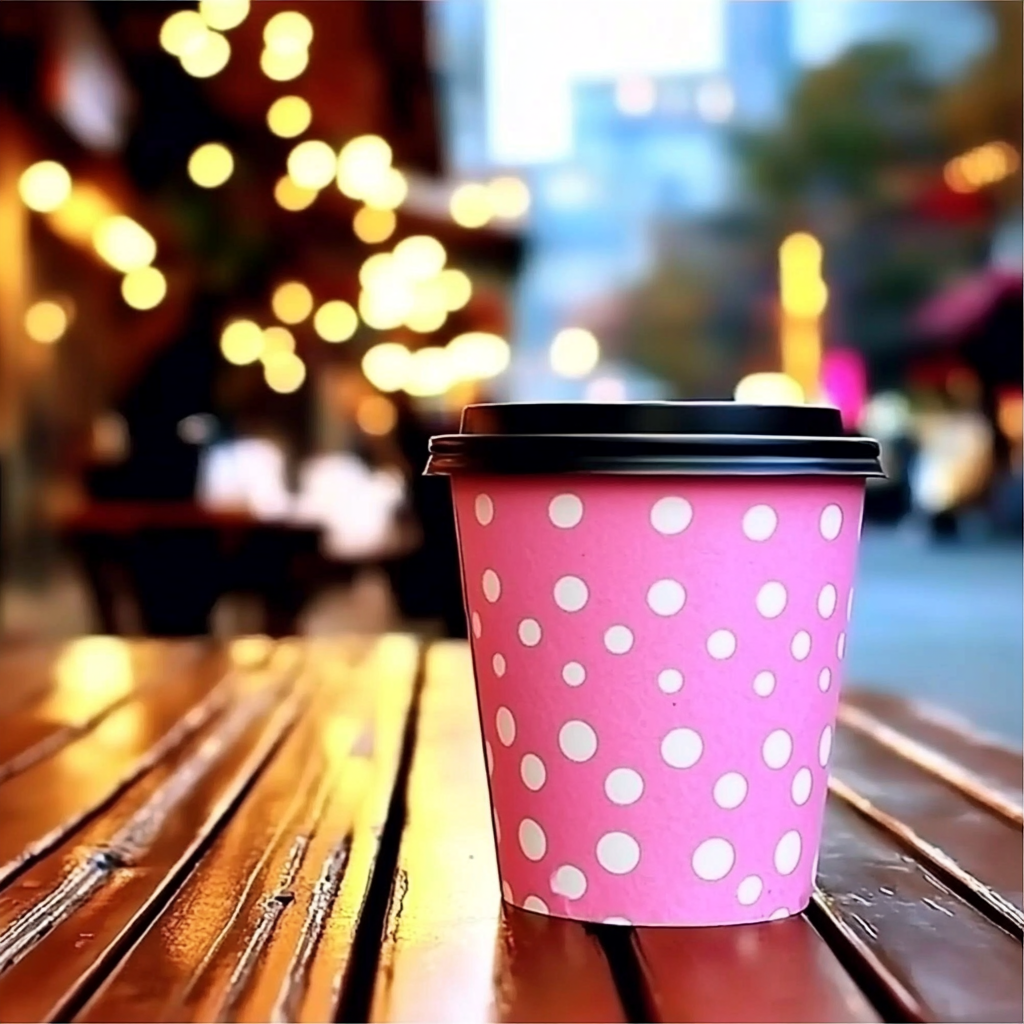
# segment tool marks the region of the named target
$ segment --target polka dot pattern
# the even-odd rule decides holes
[[[860,485],[833,479],[733,479],[583,477],[454,479],[466,597],[494,816],[503,899],[528,911],[624,925],[713,924],[763,921],[800,912],[809,899],[833,743],[833,726],[852,600],[853,558],[860,515]]]

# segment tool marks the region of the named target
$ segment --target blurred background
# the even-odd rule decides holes
[[[90,632],[159,636],[422,628],[465,635],[446,482],[421,478],[429,434],[452,429],[467,401],[715,398],[836,404],[848,427],[880,438],[889,479],[871,483],[848,671],[857,681],[932,698],[1020,744],[1022,721],[1022,415],[1021,4],[973,1],[455,0],[372,2],[6,2],[0,5],[0,626],[7,645]]]

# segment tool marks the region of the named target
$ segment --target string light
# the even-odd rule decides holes
[[[467,183],[456,188],[450,197],[449,208],[453,220],[462,227],[471,228],[478,228],[488,224],[493,214],[490,194],[486,186],[478,183]]]
[[[129,217],[122,215],[115,215],[100,222],[93,235],[93,243],[97,253],[111,266],[125,273],[149,265],[156,256],[156,243],[152,236],[140,225]]]
[[[360,267],[359,274],[359,281],[363,288],[370,289],[379,283],[389,279],[395,274],[395,262],[391,253],[376,253],[367,258]]]
[[[293,393],[299,389],[305,380],[307,372],[305,365],[301,359],[292,352],[276,352],[267,357],[264,361],[264,377],[268,387],[275,392],[283,394]]]
[[[180,10],[170,15],[162,24],[159,37],[160,44],[165,51],[179,58],[188,51],[200,49],[210,29],[201,14],[192,10]]]
[[[469,277],[461,270],[454,268],[447,268],[442,270],[438,276],[438,280],[444,297],[445,307],[449,312],[453,312],[464,307],[470,300],[472,293],[472,287]]]
[[[530,194],[526,184],[516,177],[506,176],[494,179],[487,187],[487,197],[494,214],[498,218],[513,220],[524,216],[530,207]]]
[[[33,340],[42,344],[53,344],[63,336],[68,325],[67,313],[62,306],[52,301],[44,300],[35,303],[29,307],[25,314],[24,323],[26,333]]]
[[[509,366],[511,355],[510,348],[506,340],[497,335],[486,332],[468,332],[451,340],[446,347],[454,374],[458,379],[467,381],[492,378],[502,373]]]
[[[314,316],[313,325],[316,332],[324,341],[335,343],[348,341],[356,332],[358,325],[358,318],[356,312],[350,304],[341,300],[330,300],[319,307]]]
[[[205,188],[215,188],[225,183],[234,171],[234,159],[227,147],[220,143],[207,143],[197,148],[192,154],[188,163],[188,172],[191,179],[199,186]]]
[[[284,282],[273,291],[271,303],[274,314],[284,324],[296,324],[306,319],[312,311],[313,305],[313,297],[308,287],[303,283],[296,281]]]
[[[301,50],[290,53],[282,53],[265,48],[261,53],[260,62],[261,71],[271,80],[281,82],[293,80],[301,75],[307,68],[309,61],[308,51]]]
[[[378,190],[387,191],[387,182],[392,156],[392,149],[385,140],[376,135],[365,135],[350,140],[339,152],[337,164],[337,184],[342,193],[354,199],[362,199]]]
[[[200,0],[198,7],[199,14],[209,28],[221,31],[225,31],[235,28],[243,22],[249,13],[250,9],[250,0]]]
[[[395,231],[398,219],[392,210],[364,206],[356,212],[353,218],[353,231],[360,240],[367,244],[374,244],[382,242],[389,238]]]
[[[293,181],[288,175],[281,177],[275,185],[274,194],[275,201],[285,210],[296,212],[308,208],[314,201],[318,194],[318,190],[304,188]]]
[[[398,208],[404,201],[408,193],[408,184],[404,175],[394,167],[386,167],[379,178],[364,189],[362,198],[367,205],[382,210],[392,210]]]
[[[45,160],[33,164],[24,170],[19,178],[18,189],[21,199],[25,206],[37,212],[46,213],[54,211],[66,202],[72,191],[72,180],[70,174],[60,163],[50,160]]]
[[[89,183],[78,183],[73,186],[70,197],[62,204],[48,215],[48,222],[55,232],[75,244],[84,245],[90,244],[98,225],[106,218],[115,214],[115,208],[103,192]]]
[[[455,381],[452,363],[446,350],[438,347],[427,347],[414,352],[409,363],[404,389],[410,395],[416,397],[433,397],[442,395],[447,392]]]
[[[283,55],[289,55],[307,50],[313,39],[313,26],[309,19],[302,14],[294,11],[284,11],[276,14],[269,19],[264,28],[263,39],[267,50]]]
[[[583,328],[573,327],[560,330],[553,339],[549,354],[551,368],[559,375],[571,379],[585,377],[596,367],[600,359],[600,349],[598,341],[592,332]]]
[[[231,52],[230,44],[225,36],[217,32],[207,30],[198,46],[186,49],[180,56],[181,65],[186,72],[194,77],[201,78],[212,77],[225,68],[229,60]]]
[[[250,320],[236,320],[224,326],[220,339],[221,353],[230,364],[242,366],[256,362],[261,356],[264,346],[263,332],[257,324]]]
[[[361,362],[361,368],[368,381],[381,392],[395,392],[403,387],[412,357],[408,349],[399,343],[385,342],[371,348],[365,353]]]
[[[312,118],[312,110],[308,101],[301,97],[293,94],[277,98],[267,111],[267,124],[272,133],[283,138],[291,138],[299,135],[310,126]]]
[[[167,289],[166,279],[162,272],[148,265],[129,272],[123,279],[121,285],[121,292],[125,302],[131,307],[138,310],[149,310],[159,305],[166,295]]]
[[[393,253],[395,267],[398,272],[412,280],[424,280],[440,273],[447,257],[444,247],[436,238],[424,235],[416,235],[404,239],[395,246]]]
[[[273,325],[266,328],[263,332],[263,348],[260,358],[265,361],[275,355],[283,353],[294,353],[296,348],[295,338],[291,331],[281,325]]]
[[[328,184],[335,175],[337,159],[333,150],[326,142],[319,140],[307,140],[296,145],[288,156],[287,165],[289,175],[299,186],[310,189],[319,189]]]

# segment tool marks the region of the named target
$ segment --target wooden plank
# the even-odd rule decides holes
[[[1024,1000],[1020,943],[966,903],[884,831],[877,828],[842,801],[830,795],[818,871],[819,892],[815,896],[813,921],[890,1018],[950,1022],[984,1021],[1020,1021]]]
[[[520,912],[502,914],[485,770],[469,653],[465,644],[439,644],[429,652],[397,874],[390,901],[371,1015],[374,1021],[620,1021],[625,1019],[607,963],[596,939],[577,923]]]

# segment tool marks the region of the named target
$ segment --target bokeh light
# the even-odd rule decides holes
[[[359,316],[367,325],[376,330],[391,330],[400,326],[412,310],[413,302],[413,293],[401,280],[382,284],[361,292],[358,301]]]
[[[170,15],[163,23],[159,37],[160,44],[165,51],[180,58],[184,53],[201,48],[210,28],[199,12],[192,10],[180,10]]]
[[[154,267],[149,266],[130,271],[123,279],[121,285],[122,296],[127,305],[138,310],[149,310],[159,305],[166,295],[167,283],[164,274]]]
[[[310,126],[312,118],[312,109],[307,100],[300,96],[289,95],[278,98],[269,108],[267,114],[267,126],[273,134],[283,138],[291,138],[299,135]]]
[[[397,411],[393,402],[382,395],[369,395],[361,400],[356,409],[356,421],[361,430],[372,436],[385,436],[393,430],[397,422]]]
[[[447,257],[444,247],[436,238],[424,235],[415,235],[404,239],[395,246],[393,253],[395,267],[398,272],[412,280],[424,280],[441,272]]]
[[[479,380],[491,378],[499,375],[508,367],[511,356],[510,348],[506,340],[495,334],[487,332],[469,332],[452,339],[446,346],[450,360],[453,376],[461,380]]]
[[[289,53],[282,53],[269,49],[264,49],[261,54],[260,61],[260,67],[263,73],[271,80],[281,82],[293,80],[301,75],[307,68],[309,61],[308,51],[302,50]]]
[[[301,387],[306,378],[307,373],[305,365],[301,359],[293,353],[281,351],[270,354],[264,360],[264,377],[268,387],[275,392],[283,394],[293,393]]]
[[[364,205],[353,217],[353,231],[360,240],[367,244],[375,244],[385,241],[394,233],[397,223],[396,214],[390,209],[381,209]]]
[[[37,212],[50,212],[55,210],[67,201],[72,191],[72,180],[70,174],[60,163],[50,160],[45,160],[33,164],[24,170],[19,178],[18,187],[20,197],[25,206]]]
[[[256,362],[261,356],[264,346],[263,330],[252,320],[241,319],[233,321],[225,326],[220,336],[220,348],[223,356],[231,364],[241,366]]]
[[[404,201],[408,193],[408,183],[404,175],[394,167],[385,167],[382,173],[373,183],[363,190],[362,198],[367,205],[382,210],[392,210],[398,208]]]
[[[283,324],[296,324],[306,319],[313,310],[313,297],[308,286],[295,280],[279,285],[273,292],[271,303],[274,314]]]
[[[115,215],[100,222],[93,235],[93,243],[97,253],[111,266],[125,273],[151,264],[156,255],[156,242],[144,228],[131,218],[123,215]]]
[[[396,273],[395,261],[391,253],[376,253],[367,258],[360,267],[359,276],[359,282],[365,288],[369,289],[374,287],[378,284],[391,279]]]
[[[263,347],[260,358],[265,361],[277,354],[284,353],[294,353],[296,349],[295,337],[288,328],[278,325],[271,325],[263,330]]]
[[[337,159],[333,149],[323,140],[305,140],[294,147],[288,156],[287,165],[289,176],[300,186],[309,189],[321,189],[330,182],[335,175]]]
[[[600,359],[600,346],[593,333],[583,328],[571,327],[558,332],[552,342],[549,354],[551,368],[559,375],[571,379],[585,377],[596,367]]]
[[[394,342],[384,342],[369,349],[363,356],[361,367],[368,381],[381,392],[394,392],[400,390],[404,385],[411,361],[413,356],[405,346]]]
[[[463,308],[469,301],[472,295],[472,285],[468,276],[461,270],[454,268],[445,268],[437,275],[444,299],[446,309],[450,312]]]
[[[249,13],[250,9],[250,0],[199,0],[198,11],[203,20],[209,28],[221,31],[225,31],[235,28],[243,22]]]
[[[272,16],[264,26],[263,39],[267,50],[282,55],[289,55],[306,51],[313,39],[313,27],[309,19],[303,14],[293,11],[283,11]]]
[[[358,318],[355,310],[350,304],[342,300],[330,300],[319,307],[314,315],[313,326],[319,337],[328,342],[337,343],[348,341],[356,332],[358,325]]]
[[[190,156],[188,164],[188,173],[193,182],[204,188],[215,188],[225,183],[234,171],[234,159],[229,149],[221,143],[210,142],[200,146]]]
[[[458,187],[453,191],[449,204],[450,213],[454,221],[462,227],[471,228],[478,228],[487,224],[493,215],[490,192],[487,187],[479,183],[467,183]]]
[[[274,199],[283,209],[294,212],[306,209],[314,202],[319,192],[315,189],[308,189],[296,184],[289,176],[284,175],[277,181],[274,191]]]
[[[32,340],[44,344],[53,344],[64,335],[68,325],[68,317],[64,308],[54,301],[44,300],[32,304],[25,313],[24,324],[26,333]]]
[[[377,190],[387,191],[392,153],[391,147],[384,139],[374,135],[363,135],[350,140],[340,151],[337,162],[337,186],[349,198],[363,199]]]
[[[735,388],[734,397],[737,402],[750,404],[773,405],[800,405],[805,401],[804,391],[799,382],[787,374],[764,372],[750,374],[739,381]]]
[[[55,232],[66,239],[80,245],[91,244],[94,233],[101,222],[116,212],[113,204],[102,191],[89,182],[75,184],[72,188],[70,197],[48,215],[48,223]]]
[[[495,216],[504,219],[517,219],[525,215],[530,205],[530,191],[521,179],[511,176],[502,176],[491,181],[487,188],[489,203]]]
[[[214,76],[226,67],[230,59],[231,49],[227,38],[218,32],[208,30],[198,46],[186,48],[180,56],[182,68],[193,77],[206,78]]]
[[[452,361],[447,350],[437,347],[426,347],[413,353],[408,365],[404,389],[410,395],[416,397],[434,397],[442,395],[449,390],[456,380]]]

